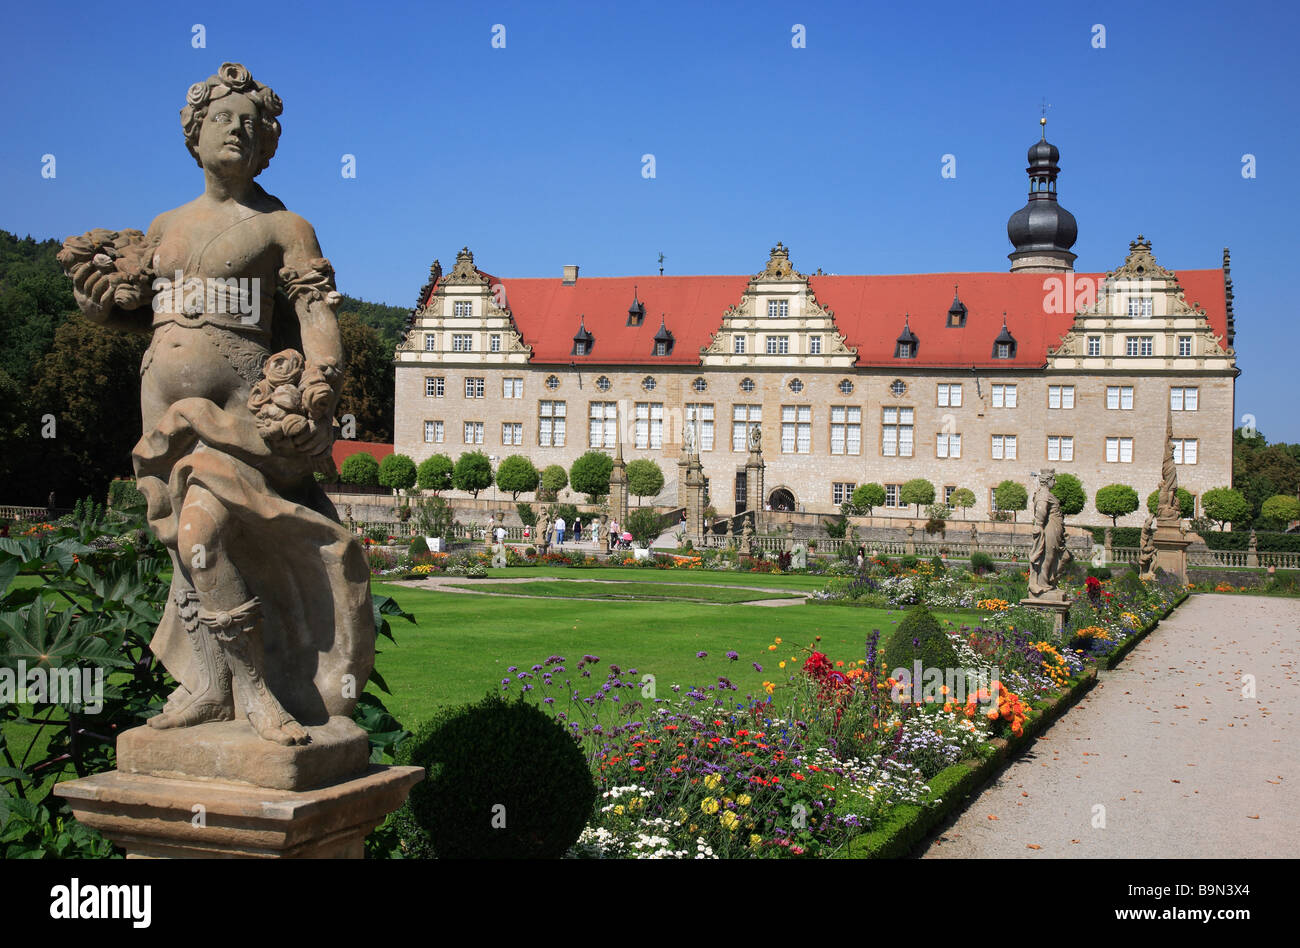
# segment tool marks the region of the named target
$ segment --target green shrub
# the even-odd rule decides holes
[[[417,469],[415,464],[409,456],[397,453],[386,456],[379,465],[377,477],[379,485],[392,489],[409,489],[415,486],[417,481]]]
[[[936,554],[930,559],[930,564],[936,575],[945,572],[945,567],[942,558]]]
[[[978,573],[993,571],[995,567],[994,561],[990,554],[980,551],[976,551],[972,553],[970,561],[972,571]]]
[[[848,522],[846,517],[842,516],[831,520],[823,520],[822,522],[827,534],[830,539],[843,539],[847,531]]]
[[[900,564],[903,569],[915,569],[919,561],[917,556],[908,554],[901,557]]]
[[[409,810],[440,858],[520,858],[535,859],[560,858],[574,843],[589,819],[596,799],[596,790],[584,753],[555,720],[521,697],[512,702],[490,692],[480,703],[448,709],[417,730],[403,761],[428,768],[428,777],[411,789]]]
[[[881,643],[881,649],[890,671],[901,666],[912,670],[915,661],[919,659],[924,669],[937,668],[956,668],[959,664],[956,650],[937,619],[922,606],[918,605],[909,609],[896,628],[887,633]]]
[[[630,512],[625,528],[633,537],[637,545],[647,549],[660,534],[660,515],[651,508],[637,508]]]
[[[108,507],[119,512],[136,508],[143,508],[146,503],[144,495],[139,491],[134,481],[129,479],[115,479],[110,482],[107,498]]]
[[[1088,567],[1086,574],[1087,576],[1101,580],[1108,580],[1112,578],[1112,571],[1107,567]]]
[[[418,535],[413,538],[409,547],[409,556],[413,559],[419,556],[428,554],[429,550],[425,537],[421,535]]]
[[[379,464],[372,455],[364,452],[359,452],[346,458],[340,468],[340,479],[345,483],[360,486],[378,486]]]

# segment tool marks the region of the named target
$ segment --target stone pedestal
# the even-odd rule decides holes
[[[112,771],[59,784],[53,792],[67,800],[77,820],[96,829],[125,850],[129,858],[363,858],[365,837],[405,800],[411,787],[425,776],[423,768],[372,766],[356,777],[315,790],[293,791],[260,788],[233,782],[169,778]]]
[[[677,493],[677,505],[684,508],[689,508],[689,456],[684,452],[679,458],[678,462]]]
[[[1073,601],[1067,598],[1055,599],[1045,599],[1028,597],[1020,600],[1021,606],[1042,610],[1051,613],[1053,618],[1053,635],[1058,641],[1062,639],[1066,616]]]
[[[765,468],[761,453],[751,452],[746,463],[746,484],[747,506],[754,511],[756,529],[761,530],[766,529],[767,519],[765,512],[766,497],[764,472]]]
[[[1159,522],[1153,540],[1156,550],[1155,567],[1178,577],[1180,583],[1187,584],[1187,560],[1186,551],[1191,542],[1183,533],[1178,523]]]
[[[705,482],[701,463],[696,455],[690,455],[686,466],[685,481],[685,501],[684,506],[687,519],[687,533],[696,543],[703,544],[706,531],[704,514],[705,502]]]

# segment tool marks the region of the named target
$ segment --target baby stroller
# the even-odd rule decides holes
[[[624,551],[632,549],[632,536],[630,532],[624,531],[621,535],[616,537],[615,543],[613,549],[620,550]]]

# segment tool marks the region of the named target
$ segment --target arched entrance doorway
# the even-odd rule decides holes
[[[791,512],[795,510],[795,500],[791,491],[785,488],[777,488],[770,493],[768,501],[771,511],[789,511]]]

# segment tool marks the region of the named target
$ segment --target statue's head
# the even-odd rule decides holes
[[[283,102],[269,87],[255,81],[243,64],[224,62],[217,73],[191,86],[187,93],[187,103],[180,114],[188,149],[201,167],[218,162],[249,165],[253,177],[265,169],[276,152],[281,127],[277,119],[283,109]]]
[[[1054,469],[1046,469],[1039,472],[1037,476],[1039,485],[1049,490],[1055,486],[1055,474]]]

